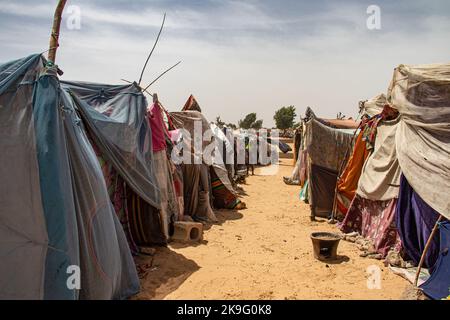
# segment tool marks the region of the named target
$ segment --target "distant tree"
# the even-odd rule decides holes
[[[251,129],[253,129],[257,130],[261,129],[263,124],[263,120],[258,120],[256,121],[252,124]]]
[[[247,115],[246,115],[244,119],[243,119],[238,122],[238,126],[243,129],[258,129],[262,128],[263,120],[257,120],[257,114],[255,113],[251,113]]]
[[[276,111],[274,118],[276,126],[278,129],[283,130],[294,127],[294,121],[296,116],[295,107],[291,105],[292,106],[283,107]]]
[[[216,120],[216,124],[219,128],[223,128],[225,126],[225,122],[222,121],[219,115],[218,117],[217,115]]]

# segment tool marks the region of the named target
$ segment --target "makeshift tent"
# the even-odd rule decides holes
[[[359,180],[364,164],[370,153],[370,152],[366,146],[366,142],[364,138],[364,131],[367,123],[363,120],[359,126],[361,130],[355,140],[352,152],[338,180],[336,190],[336,196],[334,210],[334,214],[340,221],[347,214],[349,206],[355,195]],[[364,119],[371,118],[376,115],[381,113],[386,103],[386,97],[383,93],[371,99],[362,103],[362,110],[360,110],[361,118]]]
[[[139,246],[146,246],[156,244],[164,244],[168,241],[164,234],[163,221],[160,215],[160,189],[156,177],[155,157],[152,150],[151,129],[146,117],[146,110],[147,102],[141,91],[135,84],[121,85],[110,85],[81,82],[70,82],[62,81],[62,88],[71,96],[82,119],[91,142],[95,148],[99,160],[102,165],[104,177],[108,187],[110,198],[126,233],[129,244],[134,254],[139,253]]]
[[[190,95],[190,96],[182,109],[182,111],[195,111],[202,112],[202,111],[197,101],[193,95]]]
[[[395,136],[400,117],[396,117],[391,120],[386,113],[385,117],[378,115],[373,117],[364,129],[363,138],[367,144],[366,148],[372,149],[371,154],[364,163],[355,196],[341,225],[341,230],[345,233],[357,231],[363,236],[371,241],[374,247],[373,252],[386,256],[390,249],[398,244],[398,237],[394,222],[396,205],[398,197],[401,171],[396,157]]]
[[[241,201],[238,198],[235,191],[226,165],[223,160],[225,155],[231,158],[231,154],[227,154],[231,148],[231,144],[226,136],[219,128],[209,122],[200,111],[190,111],[189,108],[182,108],[189,110],[178,112],[170,112],[170,116],[173,126],[181,130],[183,152],[189,154],[189,160],[184,153],[184,163],[180,164],[183,172],[184,190],[184,199],[185,207],[184,214],[192,216],[198,220],[215,220],[215,216],[210,209],[204,206],[214,203],[217,208],[226,208],[230,209],[242,207]],[[206,198],[210,199],[209,203],[200,200]],[[186,105],[194,98],[191,96]],[[209,133],[204,139],[203,134]],[[224,146],[227,146],[224,156]],[[201,201],[205,205],[200,205]]]
[[[219,148],[219,144],[216,144],[214,130],[203,115],[199,112],[195,111],[189,111],[185,112],[172,112],[171,116],[175,124],[186,130],[190,138],[186,135],[182,136],[184,145],[191,154],[191,163],[184,163],[183,168],[185,175],[185,203],[188,210],[186,214],[191,215],[195,215],[197,209],[199,191],[206,192],[211,196],[211,180],[208,167],[211,166],[214,173],[225,187],[236,197],[232,184],[229,178],[227,170],[221,159]],[[195,135],[201,135],[209,130],[211,133],[210,140],[201,142],[198,146],[200,150],[193,149],[195,143],[192,139],[199,139]],[[203,151],[207,151],[208,146],[209,146],[212,157],[205,162]],[[200,124],[200,130],[197,134],[194,130],[196,122]]]
[[[335,187],[339,170],[352,144],[353,131],[358,127],[357,123],[353,122],[353,129],[342,129],[336,128],[340,125],[338,120],[333,121],[334,128],[327,125],[328,122],[316,117],[310,108],[307,108],[306,117],[304,123],[305,129],[304,148],[308,154],[307,169],[307,173],[309,181],[308,186],[308,196],[311,207],[311,217],[313,220],[316,216],[323,217],[330,217],[332,212],[335,192]],[[344,128],[348,128],[346,119]]]
[[[450,186],[450,64],[434,64],[430,65],[408,66],[402,65],[395,69],[393,79],[388,94],[388,99],[392,106],[400,112],[401,120],[396,136],[397,157],[403,173],[413,189],[419,194],[422,199],[438,212],[448,219],[450,218],[450,203],[447,196]]]
[[[401,65],[395,69],[394,76],[388,91],[387,100],[389,107],[385,107],[382,113],[373,117],[364,132],[368,149],[373,148],[372,153],[365,163],[356,194],[341,227],[343,232],[358,231],[373,242],[375,251],[385,255],[390,248],[399,250],[402,243],[406,259],[410,259],[417,264],[424,250],[426,243],[437,218],[441,215],[448,218],[450,214],[447,194],[450,189],[450,110],[448,102],[450,101],[450,65],[439,65],[409,66]],[[435,237],[432,241],[424,263],[432,272],[438,255],[439,238]],[[387,114],[395,109],[401,114],[394,119]]]
[[[138,292],[139,280],[125,235],[109,198],[107,189],[98,160],[77,114],[73,97],[61,88],[57,75],[57,68],[47,63],[41,55],[37,54],[0,65],[0,142],[0,156],[2,183],[0,187],[0,239],[0,299],[123,299]],[[73,266],[80,267],[81,290],[71,289],[66,284]]]
[[[423,253],[423,242],[429,238],[430,230],[440,216],[450,219],[450,203],[447,198],[450,188],[450,64],[414,65],[413,66],[401,65],[395,69],[393,79],[389,88],[388,97],[389,103],[401,113],[401,120],[396,135],[396,145],[398,161],[404,176],[400,193],[400,201],[397,213],[397,222],[400,235],[407,257],[417,263],[418,255]],[[425,265],[434,270],[438,255],[439,237],[434,237],[425,259]],[[446,277],[450,278],[448,271]]]

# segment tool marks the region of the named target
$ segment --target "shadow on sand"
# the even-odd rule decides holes
[[[195,272],[201,268],[197,263],[176,252],[171,249],[179,249],[187,247],[206,245],[208,242],[204,240],[198,243],[187,244],[183,243],[171,242],[169,247],[157,247],[154,256],[139,256],[135,258],[135,262],[139,271],[141,286],[141,292],[130,299],[136,300],[163,299],[168,295],[176,290],[180,286]],[[221,225],[229,220],[237,220],[242,218],[243,214],[236,210],[215,210],[216,215],[218,222],[211,224],[204,224],[204,230],[208,230],[212,227]]]
[[[351,259],[347,256],[345,255],[339,255],[335,258],[337,259],[323,260],[317,260],[325,264],[330,265],[340,264],[346,262],[347,262]]]
[[[138,300],[163,299],[172,292],[174,291],[188,279],[190,275],[200,269],[196,262],[186,258],[182,255],[174,251],[167,247],[158,247],[154,256],[140,256],[135,258],[135,262],[138,267],[141,286],[141,291],[131,299]]]

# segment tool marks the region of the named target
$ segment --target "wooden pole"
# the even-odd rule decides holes
[[[48,58],[49,63],[54,64],[55,64],[56,56],[57,49],[59,45],[59,35],[61,22],[62,18],[62,14],[67,1],[68,0],[59,0],[58,4],[55,11],[50,41],[49,49]]]
[[[416,288],[418,283],[418,282],[422,266],[424,262],[427,253],[434,237],[439,227],[440,222],[445,218],[441,215],[437,221],[428,239],[421,257],[416,274],[414,284]]]
[[[336,219],[337,203],[338,183],[341,176],[351,155],[349,155],[350,149],[354,148],[354,145],[356,134],[361,127],[361,123],[356,130],[355,128],[355,130],[352,137],[352,145],[348,146],[346,150],[345,156],[342,163],[340,165],[339,169],[335,188],[335,192],[333,202],[333,206],[331,214],[330,224],[334,224]],[[356,120],[358,120],[362,113],[362,109],[360,108],[359,112],[356,118]]]
[[[155,42],[147,58],[143,68],[141,72],[138,84],[140,85],[141,84],[144,73],[150,58],[158,42],[162,31],[165,23],[166,17],[166,13],[164,13],[163,20],[158,34]]]

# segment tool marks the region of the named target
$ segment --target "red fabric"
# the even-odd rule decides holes
[[[151,128],[152,134],[152,143],[154,152],[161,151],[166,149],[166,142],[165,135],[167,129],[163,120],[162,108],[160,107],[159,103],[154,103],[148,110],[148,116]]]

